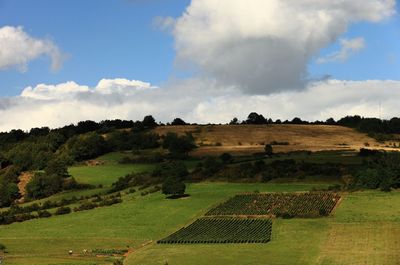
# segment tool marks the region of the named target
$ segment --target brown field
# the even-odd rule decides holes
[[[280,142],[288,142],[288,145],[274,145],[274,152],[287,152],[303,150],[312,151],[341,150],[358,150],[369,145],[369,148],[390,150],[386,144],[378,142],[365,134],[356,131],[350,128],[340,126],[318,125],[277,125],[199,125],[177,126],[164,126],[155,128],[155,132],[161,135],[171,132],[182,134],[186,132],[191,132],[195,138],[198,148],[191,153],[195,156],[210,155],[218,155],[227,152],[238,155],[244,155],[263,151],[265,145],[273,141]]]

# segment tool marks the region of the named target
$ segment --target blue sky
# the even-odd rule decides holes
[[[291,119],[296,116],[306,120],[324,120],[332,117],[337,119],[347,115],[379,116],[379,105],[384,118],[399,116],[398,99],[400,95],[400,12],[398,0],[331,0],[327,1],[299,0],[81,0],[0,0],[0,117],[0,131],[16,128],[26,129],[43,126],[55,127],[84,120],[125,119],[139,120],[150,114],[160,121],[167,122],[178,116],[189,122],[206,123],[228,123],[234,116],[244,120],[248,113],[255,111],[273,119]],[[169,23],[169,30],[157,28],[154,21]]]
[[[157,85],[162,84],[172,77],[180,74],[174,67],[175,52],[173,46],[173,36],[154,28],[153,21],[156,16],[165,16],[179,17],[190,3],[190,0],[129,0],[113,1],[105,0],[65,1],[43,0],[32,1],[24,0],[0,0],[0,26],[23,26],[25,32],[36,38],[50,38],[68,57],[59,71],[51,72],[49,65],[50,59],[44,56],[29,63],[28,71],[22,73],[14,69],[0,71],[0,96],[11,96],[19,94],[23,88],[41,83],[54,84],[72,80],[80,84],[94,86],[101,78],[115,78],[120,77],[141,80]],[[365,37],[366,47],[358,53],[353,55],[345,62],[336,62],[321,64],[311,61],[309,65],[311,76],[316,78],[328,75],[335,79],[348,80],[387,79],[400,79],[400,21],[398,15],[377,24],[366,22],[352,25],[342,38]],[[322,55],[331,53],[340,48],[337,42],[321,51]]]
[[[134,1],[84,0],[59,1],[47,0],[29,1],[14,0],[10,1],[2,1],[0,5],[0,26],[23,26],[25,32],[36,38],[51,38],[68,57],[60,71],[54,73],[49,70],[49,58],[43,58],[30,62],[28,71],[22,74],[14,69],[0,71],[1,88],[0,95],[16,95],[26,86],[41,83],[58,83],[72,80],[82,84],[93,86],[102,78],[109,78],[122,77],[147,81],[158,85],[174,74],[173,63],[174,59],[173,40],[171,36],[153,28],[153,18],[159,16],[179,16],[188,4],[188,0],[138,0]]]
[[[359,53],[352,56],[344,63],[338,62],[334,63],[320,64],[311,63],[309,71],[315,75],[330,75],[334,78],[344,80],[352,80],[387,79],[396,80],[400,79],[400,17],[397,15],[387,20],[379,23],[362,22],[352,25],[342,37],[347,38],[363,37],[366,42],[366,47]],[[337,41],[336,43],[322,50],[321,54],[328,54],[339,49]]]

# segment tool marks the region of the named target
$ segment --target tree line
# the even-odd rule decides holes
[[[370,133],[376,133],[395,134],[400,133],[400,118],[394,117],[389,120],[374,118],[362,117],[358,115],[352,116],[347,116],[337,120],[330,118],[324,121],[319,121],[319,120],[310,122],[297,117],[296,117],[291,120],[285,120],[283,121],[279,119],[275,120],[275,121],[270,118],[266,118],[261,114],[255,112],[251,112],[247,117],[247,119],[240,121],[236,118],[232,119],[229,124],[233,125],[242,124],[260,124],[258,125],[267,124],[295,124],[302,125],[300,124],[308,125],[306,124],[315,125],[336,125],[348,127],[357,129],[363,132]]]

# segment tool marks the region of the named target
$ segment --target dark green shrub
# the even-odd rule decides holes
[[[69,207],[61,207],[57,209],[55,213],[55,215],[62,215],[71,213],[71,208]]]
[[[52,216],[53,215],[49,212],[45,210],[43,211],[38,211],[38,217],[41,218],[47,218]]]
[[[79,207],[75,208],[74,211],[81,211],[93,209],[99,206],[98,205],[98,204],[91,202],[85,202],[81,204],[80,203]]]
[[[224,154],[220,155],[220,158],[223,163],[227,164],[232,162],[233,160],[233,158],[231,154],[227,153],[222,153]]]

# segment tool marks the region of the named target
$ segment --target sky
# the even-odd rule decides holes
[[[0,118],[0,131],[16,128],[26,129],[43,126],[56,127],[88,119],[98,121],[106,119],[141,119],[148,114],[165,123],[178,116],[190,122],[207,123],[227,123],[234,117],[244,120],[249,112],[255,111],[273,119],[291,119],[296,116],[309,120],[322,120],[358,114],[363,116],[388,118],[400,115],[397,99],[400,95],[400,29],[399,6],[396,0],[247,0],[87,0],[83,1],[73,0],[0,0]]]

